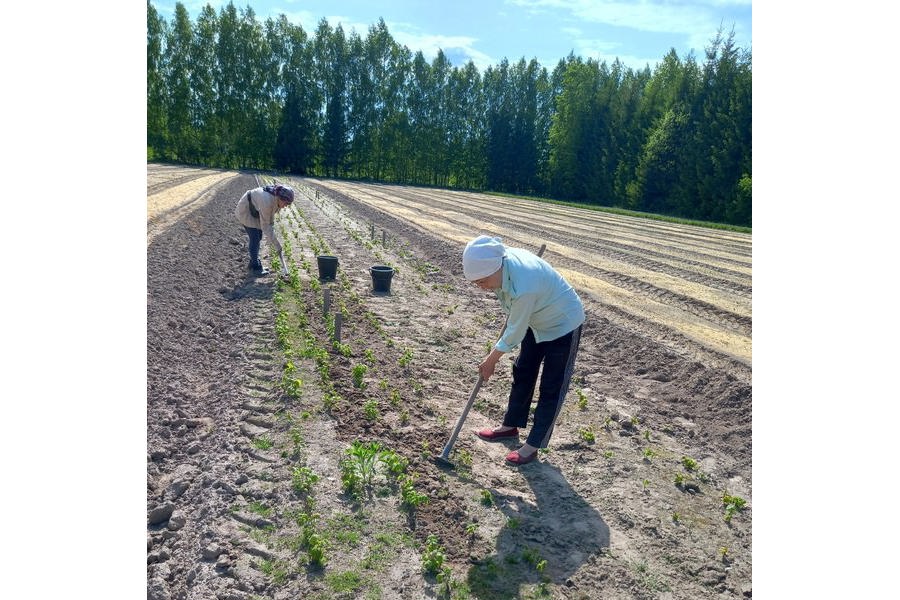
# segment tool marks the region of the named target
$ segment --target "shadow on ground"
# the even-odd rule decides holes
[[[539,585],[544,582],[562,585],[593,555],[610,546],[609,528],[598,512],[585,502],[572,488],[557,468],[545,462],[534,462],[519,469],[534,491],[535,504],[514,493],[504,494],[494,493],[494,501],[507,518],[507,523],[498,536],[495,553],[479,561],[469,570],[468,583],[471,592],[479,597],[500,600],[520,599],[520,588],[524,585]]]

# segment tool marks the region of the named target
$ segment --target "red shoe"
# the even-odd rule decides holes
[[[506,460],[510,463],[520,466],[532,462],[536,457],[538,453],[536,449],[533,453],[526,457],[521,456],[517,450],[511,452],[506,456]]]
[[[513,428],[509,430],[500,432],[496,432],[491,428],[486,428],[474,432],[477,436],[486,441],[493,441],[510,438],[518,437],[519,432],[517,428]]]

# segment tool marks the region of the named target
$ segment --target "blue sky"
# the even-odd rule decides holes
[[[510,62],[534,58],[549,69],[571,52],[582,57],[613,61],[617,57],[627,66],[638,69],[648,65],[652,68],[673,47],[682,59],[691,51],[702,61],[704,49],[721,25],[726,35],[733,27],[738,47],[751,49],[752,33],[751,0],[387,0],[379,3],[368,0],[234,0],[234,6],[240,10],[250,5],[260,21],[283,14],[311,34],[323,16],[335,27],[339,22],[347,32],[354,28],[363,38],[372,24],[383,18],[393,38],[413,51],[421,50],[427,59],[432,59],[440,47],[454,65],[461,66],[471,59],[480,70],[499,63],[505,56]],[[217,9],[228,4],[227,0],[183,0],[192,20],[207,3]],[[158,12],[169,21],[174,13],[175,0],[161,0],[152,2]]]

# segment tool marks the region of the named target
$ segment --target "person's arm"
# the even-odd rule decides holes
[[[274,230],[274,220],[275,210],[273,208],[270,210],[260,211],[260,224],[264,235],[267,239],[273,250],[279,257],[282,275],[288,276],[289,274],[282,246]],[[272,207],[277,206],[277,200],[276,199]]]
[[[531,317],[537,300],[537,295],[533,293],[527,293],[513,300],[505,330],[495,345],[495,349],[503,353],[510,352],[514,348],[519,345],[526,335]]]

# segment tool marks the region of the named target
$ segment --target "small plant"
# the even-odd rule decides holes
[[[639,420],[636,416],[632,416],[630,420],[631,426],[632,424],[635,428],[636,427],[639,425]]]
[[[644,437],[646,441],[650,442],[651,440],[651,433],[649,429],[648,429],[644,431]]]
[[[492,506],[494,503],[494,499],[492,494],[490,490],[484,489],[480,493],[480,500],[482,505],[488,506]]]
[[[460,449],[457,454],[457,459],[459,463],[467,467],[471,467],[473,463],[473,457],[471,453],[464,449]]]
[[[292,488],[299,494],[309,494],[314,484],[319,480],[319,476],[314,473],[310,468],[305,466],[303,467],[295,467],[292,472]]]
[[[409,421],[409,414],[407,410],[403,410],[405,411],[402,411],[399,418],[400,420],[401,425],[407,425]]]
[[[652,448],[646,447],[643,452],[643,456],[649,461],[651,459],[655,456],[656,456],[656,452],[651,449]]]
[[[352,378],[354,387],[360,389],[364,389],[364,383],[363,379],[368,370],[368,366],[364,364],[360,364],[353,367],[352,372]]]
[[[595,434],[592,429],[593,428],[588,427],[580,430],[579,433],[581,440],[587,443],[593,443],[597,440]]]
[[[682,456],[682,463],[684,467],[687,471],[694,471],[699,467],[698,462],[691,458],[686,456]]]
[[[267,450],[272,448],[274,444],[272,440],[266,436],[262,436],[253,440],[253,446],[261,450]]]
[[[386,378],[382,378],[379,382],[378,386],[382,391],[386,391],[388,387],[388,382]]]
[[[738,496],[734,496],[726,494],[723,495],[723,503],[725,507],[725,521],[729,523],[734,515],[743,510],[746,505],[746,500]]]
[[[376,361],[375,356],[373,350],[367,348],[364,352],[364,358],[367,363],[373,366]]]
[[[608,415],[604,421],[604,423],[603,427],[608,430],[610,429],[612,422],[612,418]]]
[[[613,458],[614,454],[613,451],[610,451],[608,450],[603,452],[603,456],[608,459],[609,459]]]
[[[578,389],[577,394],[578,396],[577,405],[580,410],[586,410],[588,404],[588,400],[586,395],[582,389]]]
[[[719,555],[722,561],[724,562],[728,560],[728,548],[723,546],[719,548]]]
[[[644,479],[642,483],[643,488],[645,491],[649,489],[650,482],[648,479]]]
[[[680,522],[680,516],[678,512],[673,512],[672,514],[672,518],[673,522],[678,523]]]
[[[676,486],[681,486],[685,483],[685,478],[683,474],[681,473],[676,473],[674,478],[674,482]]]
[[[309,558],[309,563],[315,566],[323,567],[327,564],[326,555],[326,541],[322,536],[316,533],[310,533],[306,538],[306,545]]]
[[[423,553],[423,567],[426,573],[433,574],[440,572],[445,559],[445,555],[442,548],[439,544],[435,535],[429,535],[426,541],[425,551]]]
[[[400,485],[401,491],[401,501],[403,506],[410,509],[414,509],[423,504],[427,503],[429,499],[427,495],[415,491],[414,486],[414,477],[403,477],[402,481]]]
[[[375,399],[370,399],[364,403],[363,407],[364,415],[370,421],[376,421],[379,415],[378,404]]]
[[[263,517],[269,517],[272,513],[272,509],[267,506],[263,503],[258,501],[250,502],[247,507],[248,511],[253,513],[258,514]]]
[[[474,522],[467,524],[465,529],[466,535],[471,536],[469,537],[474,537],[478,529],[478,524]]]
[[[399,366],[403,368],[407,368],[410,363],[411,363],[413,356],[411,349],[405,348],[399,360]]]
[[[396,407],[400,405],[401,399],[400,392],[394,388],[391,392],[389,401],[392,407]]]

